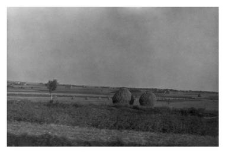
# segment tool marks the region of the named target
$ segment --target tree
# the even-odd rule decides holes
[[[56,90],[58,83],[56,79],[55,79],[51,81],[50,79],[46,85],[49,91],[50,97],[50,101],[52,104],[53,100],[52,97],[52,93],[55,89]]]

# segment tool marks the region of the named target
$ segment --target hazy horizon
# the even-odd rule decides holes
[[[46,82],[52,79],[57,79],[59,83],[68,84],[94,86],[100,86],[150,88],[161,88],[185,90],[218,91],[218,8],[183,8],[178,8],[8,8],[7,13],[7,80],[15,81],[36,82]]]

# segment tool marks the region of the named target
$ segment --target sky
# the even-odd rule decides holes
[[[184,90],[218,91],[218,8],[187,8],[183,7],[171,8],[144,7],[130,8],[75,8],[7,8],[7,80],[34,82],[46,82],[52,79],[57,79],[59,83],[68,84],[98,86],[129,87],[146,88],[164,88]]]

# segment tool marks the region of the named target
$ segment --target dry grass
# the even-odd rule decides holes
[[[26,134],[31,137],[32,136],[37,139],[39,135],[40,136],[47,134],[53,137],[57,138],[63,138],[64,141],[69,143],[62,143],[65,145],[92,145],[96,146],[103,145],[121,145],[134,146],[138,145],[153,146],[218,146],[218,137],[204,136],[200,136],[181,134],[168,134],[145,132],[140,132],[124,130],[119,131],[117,130],[112,130],[92,128],[82,127],[77,127],[79,126],[74,127],[62,125],[50,124],[42,124],[42,125],[34,123],[24,122],[8,122],[7,128],[8,130],[7,132],[12,135],[13,134],[19,136],[22,134]],[[27,137],[23,135],[24,140]],[[27,138],[30,139],[32,138]]]
[[[207,113],[202,110],[191,109],[185,110],[171,110],[168,108],[144,108],[135,106],[131,107],[122,107],[106,106],[88,105],[66,104],[60,104],[48,105],[44,103],[34,103],[27,101],[23,101],[19,102],[8,102],[7,109],[7,121],[22,121],[45,124],[43,123],[52,124],[61,124],[73,126],[94,127],[102,129],[132,130],[141,131],[157,132],[170,133],[176,133],[218,136],[218,112],[211,112]],[[209,120],[204,119],[204,116],[210,117],[214,116],[216,117]]]

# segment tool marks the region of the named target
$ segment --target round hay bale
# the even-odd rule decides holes
[[[132,95],[130,91],[126,88],[122,88],[116,92],[112,98],[112,100],[113,104],[124,105],[129,105],[131,100]]]
[[[139,102],[141,106],[145,106],[154,107],[154,105],[157,99],[156,98],[155,94],[151,92],[146,92],[142,94],[139,99]]]

